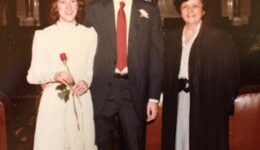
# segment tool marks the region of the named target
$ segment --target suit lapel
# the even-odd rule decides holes
[[[210,51],[206,50],[208,51],[203,51],[205,50],[204,45],[202,41],[207,41],[209,40],[204,38],[205,31],[206,32],[204,27],[204,23],[202,22],[199,33],[198,34],[193,43],[190,51],[189,66],[189,75],[191,80],[194,75],[195,74],[199,74],[200,69],[203,64],[202,62],[204,58],[207,58],[207,55],[204,54],[206,54]]]
[[[182,38],[183,26],[181,27],[177,30],[176,35],[173,36],[175,36],[174,40],[176,41],[176,46],[172,46],[177,48],[173,51],[175,51],[177,52],[173,55],[177,55],[175,56],[176,58],[175,62],[173,58],[173,64],[171,65],[176,66],[177,69],[178,67],[177,73],[179,73],[180,69],[181,58],[182,52]]]
[[[111,43],[114,50],[116,49],[116,37],[115,32],[116,34],[115,26],[115,22],[114,9],[113,0],[104,0],[103,5],[104,5],[104,9],[100,9],[104,11],[103,15],[102,19],[103,17],[103,25],[108,36],[108,41],[109,39]]]
[[[140,6],[141,8],[139,1],[137,0],[133,0],[132,8],[131,13],[131,15],[129,27],[129,31],[128,44],[128,50],[130,50],[135,40],[135,38],[138,32],[138,26],[139,12]]]

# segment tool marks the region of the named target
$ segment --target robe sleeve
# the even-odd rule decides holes
[[[226,38],[226,40],[223,40],[224,44],[222,44],[227,46],[224,48],[223,55],[224,60],[222,61],[224,62],[222,66],[223,70],[223,75],[224,81],[226,86],[224,91],[226,92],[225,95],[228,100],[226,104],[226,107],[229,114],[233,114],[234,108],[234,101],[238,94],[239,87],[240,69],[238,52],[234,43],[232,39],[231,35],[227,35]]]

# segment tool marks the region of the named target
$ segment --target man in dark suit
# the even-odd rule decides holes
[[[93,80],[90,88],[92,95],[94,110],[96,133],[96,140],[99,150],[110,150],[114,149],[115,137],[120,136],[120,149],[135,150],[143,150],[145,146],[145,138],[146,122],[155,119],[158,111],[158,102],[161,90],[162,68],[162,58],[163,42],[161,32],[160,17],[158,7],[150,3],[139,0],[99,0],[90,5],[86,10],[85,25],[94,27],[98,34],[98,46],[94,62],[94,71]],[[118,130],[122,132],[114,132]]]

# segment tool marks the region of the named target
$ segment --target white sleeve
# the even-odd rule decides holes
[[[32,84],[42,84],[47,83],[53,81],[54,72],[51,72],[47,65],[48,65],[46,62],[46,50],[45,46],[44,42],[46,42],[46,39],[44,37],[44,32],[42,31],[36,31],[34,35],[33,43],[32,48],[32,56],[31,65],[28,71],[27,77],[27,81]]]
[[[93,38],[88,38],[91,40],[88,42],[86,42],[90,44],[87,47],[88,54],[86,62],[86,69],[83,76],[85,81],[86,81],[89,87],[91,86],[92,79],[93,73],[94,58],[96,53],[97,45],[97,34],[93,28],[92,27],[93,31],[91,35],[92,35],[91,37]]]

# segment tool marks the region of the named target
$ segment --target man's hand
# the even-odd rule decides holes
[[[149,122],[155,119],[156,119],[158,111],[158,102],[150,101],[149,101],[147,105],[147,120],[145,121]]]
[[[85,80],[81,80],[77,82],[71,89],[72,93],[77,94],[75,95],[80,96],[88,91],[88,87],[89,89],[87,82],[83,81]]]

